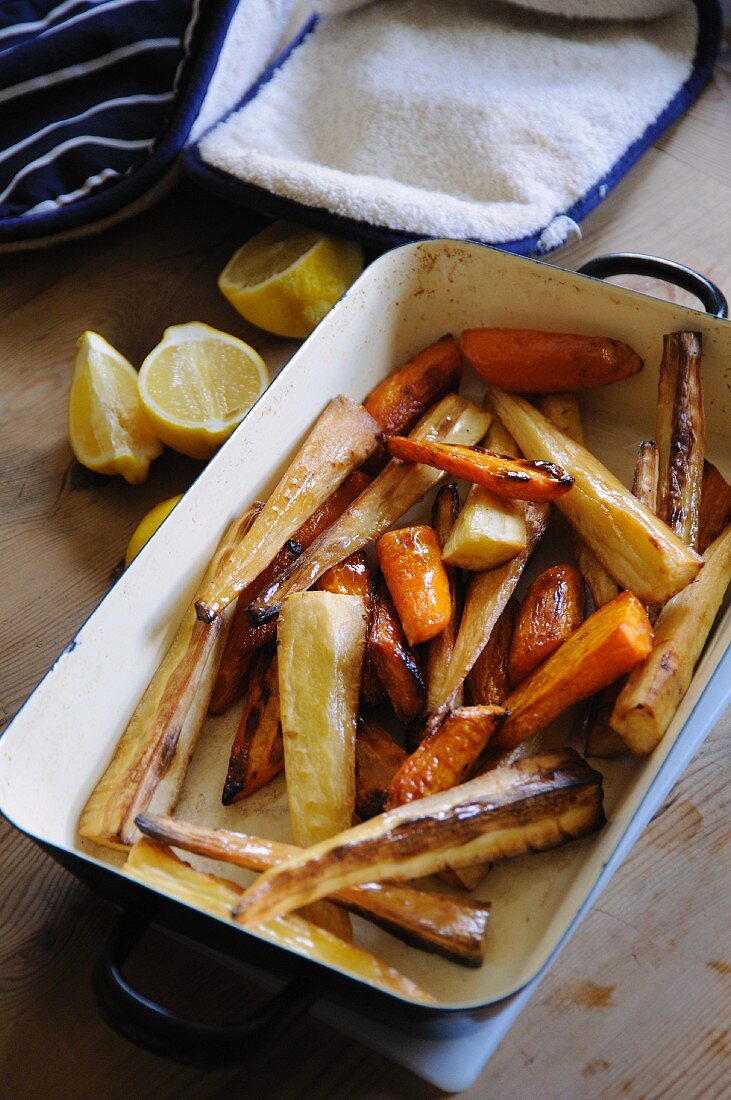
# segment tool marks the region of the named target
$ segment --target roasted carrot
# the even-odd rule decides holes
[[[731,487],[717,468],[709,462],[705,462],[703,475],[698,537],[698,551],[703,554],[708,547],[726,528],[731,522]]]
[[[546,461],[530,461],[502,456],[479,446],[464,446],[395,436],[387,439],[385,444],[391,455],[404,461],[422,463],[483,487],[505,498],[542,502],[553,500],[569,491],[573,484],[573,478],[558,466]]]
[[[635,595],[626,590],[592,615],[541,665],[508,696],[503,706],[511,713],[492,741],[492,748],[512,749],[539,731],[571,705],[592,695],[642,662],[652,650],[652,630],[644,608]]]
[[[449,580],[441,560],[441,546],[434,530],[425,524],[386,532],[377,543],[378,560],[409,644],[414,646],[430,640],[440,633],[449,623],[452,611]]]
[[[405,750],[384,730],[376,724],[361,718],[358,723],[355,746],[356,813],[360,819],[366,820],[382,812],[385,808],[389,787],[393,778],[407,757]]]
[[[451,335],[447,335],[418,353],[403,366],[386,377],[365,399],[364,406],[386,435],[407,433],[413,428],[429,407],[448,393],[458,389],[462,373],[462,362],[457,344]]]
[[[382,683],[397,716],[404,723],[410,722],[422,712],[425,702],[425,684],[418,657],[408,644],[386,585],[382,578],[374,586],[371,620],[368,637],[367,648]]]
[[[229,805],[251,795],[274,779],[284,768],[284,752],[279,707],[278,668],[274,648],[266,647],[256,654],[253,660],[247,696],[234,739],[222,795],[223,805]]]
[[[510,683],[508,665],[511,643],[519,606],[517,599],[513,596],[508,601],[503,611],[498,619],[482,652],[473,666],[466,680],[467,696],[471,705],[490,705],[501,706],[510,691]]]
[[[459,707],[450,712],[436,731],[429,735],[404,762],[394,776],[389,787],[387,809],[451,788],[465,781],[506,713],[501,707],[489,706]]]
[[[631,347],[619,341],[605,337],[505,328],[481,328],[464,331],[461,344],[464,358],[482,377],[508,391],[524,393],[545,393],[553,391],[577,391],[609,384],[631,376],[642,368],[643,362]]]
[[[372,580],[366,551],[358,551],[337,565],[327,570],[315,584],[314,589],[340,594],[360,596],[364,601],[367,619],[369,626],[372,612]],[[370,655],[366,649],[363,662],[360,693],[362,706],[367,707],[374,706],[386,700],[386,694],[375,669]]]
[[[584,597],[582,578],[577,568],[570,565],[558,565],[545,570],[531,584],[520,606],[513,634],[509,659],[509,677],[514,688],[570,636],[582,622]]]
[[[341,515],[370,482],[370,478],[360,471],[354,471],[323,503],[284,546],[266,569],[239,595],[234,609],[230,631],[218,671],[209,709],[212,714],[222,714],[244,694],[247,681],[247,672],[251,657],[258,648],[276,642],[276,619],[264,624],[252,624],[247,611],[248,605],[262,593],[328,527]]]

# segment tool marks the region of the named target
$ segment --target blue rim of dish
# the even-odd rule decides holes
[[[444,235],[434,237],[397,230],[348,218],[321,207],[311,207],[274,194],[256,185],[242,182],[204,162],[197,144],[185,150],[184,159],[188,175],[205,189],[231,202],[272,218],[282,218],[308,225],[317,230],[357,240],[366,247],[383,250],[425,239],[441,239]],[[690,107],[710,79],[723,37],[723,17],[719,0],[693,0],[698,13],[698,36],[690,75],[661,113],[602,178],[563,214],[578,224],[601,203],[642,155],[674,121]],[[316,27],[319,19],[314,15],[276,58],[235,106],[213,125],[219,125],[250,102],[286,62],[292,53]],[[532,235],[502,242],[469,238],[475,243],[484,244],[524,256],[546,255],[551,249],[541,244],[545,226]]]

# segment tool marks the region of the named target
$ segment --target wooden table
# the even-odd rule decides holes
[[[73,464],[66,438],[65,407],[75,339],[86,328],[101,331],[137,365],[169,324],[198,319],[242,335],[268,354],[282,357],[284,350],[242,323],[217,293],[214,279],[236,243],[257,227],[254,219],[186,186],[147,215],[104,236],[47,252],[6,257],[0,262],[2,479],[2,724],[9,721],[62,647],[109,588],[135,523],[153,503],[187,487],[198,465],[167,453],[141,488],[89,474]],[[727,934],[731,899],[729,860],[727,715],[717,727],[468,1095],[481,1098],[692,1097],[729,1095],[731,959]],[[257,1096],[296,1097],[434,1097],[438,1091],[310,1018],[301,1022],[287,1039],[243,1069],[207,1073],[166,1063],[127,1044],[101,1023],[91,998],[90,970],[115,913],[9,826],[0,822],[0,1095],[7,1099]],[[652,150],[583,226],[583,239],[558,253],[552,261],[571,268],[598,253],[626,249],[668,256],[700,269],[731,293],[731,79],[720,70],[693,110]],[[163,936],[151,935],[137,954],[134,966],[150,993],[173,1005],[232,1019],[241,1014],[250,994],[226,972]],[[682,292],[637,281],[643,289],[684,300]]]

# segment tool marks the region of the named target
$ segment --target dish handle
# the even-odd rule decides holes
[[[105,1022],[126,1039],[155,1054],[183,1064],[210,1069],[238,1064],[280,1039],[308,1010],[322,992],[310,966],[303,968],[278,992],[246,1019],[234,1024],[213,1024],[187,1019],[156,1003],[132,987],[122,972],[122,967],[148,928],[151,920],[146,910],[122,913],[112,930],[95,965],[92,982],[97,1005]]]
[[[726,298],[720,289],[705,276],[682,264],[670,260],[642,254],[621,252],[602,255],[590,260],[577,269],[580,274],[603,279],[611,276],[630,274],[650,277],[676,285],[697,297],[707,313],[721,319],[728,318],[728,304]]]

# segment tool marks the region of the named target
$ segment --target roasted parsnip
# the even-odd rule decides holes
[[[367,651],[397,716],[405,725],[423,712],[426,694],[426,689],[418,655],[409,647],[389,593],[381,577],[374,586],[371,619],[368,636]]]
[[[431,733],[403,763],[392,779],[389,789],[387,804],[388,809],[457,786],[466,780],[506,713],[500,706],[470,706],[457,708],[449,712],[437,729]]]
[[[366,820],[384,811],[391,781],[407,757],[406,751],[384,730],[376,724],[361,718],[358,723],[355,746],[355,807],[358,817],[362,820]]]
[[[284,947],[393,993],[430,1004],[436,1003],[432,995],[420,989],[415,983],[362,947],[358,947],[321,928],[296,913],[270,922],[256,929],[262,936],[279,946]],[[243,896],[242,888],[229,880],[199,871],[180,859],[164,845],[146,839],[138,842],[131,851],[124,868],[125,873],[132,879],[222,919],[230,919],[233,910]]]
[[[380,439],[380,432],[374,420],[361,405],[342,395],[330,401],[270,496],[257,522],[232,555],[227,570],[220,577],[204,586],[196,600],[196,609],[200,619],[209,622],[255,580],[270,563],[283,545],[343,482],[349,474],[373,452]]]
[[[731,487],[717,468],[709,462],[705,462],[702,486],[701,507],[699,522],[698,551],[703,554],[708,547],[725,529],[731,522]]]
[[[370,479],[360,471],[354,471],[324,502],[295,533],[294,537],[285,544],[270,564],[237,598],[228,636],[221,660],[209,708],[212,714],[222,714],[245,693],[247,669],[253,654],[258,648],[276,642],[276,622],[273,620],[265,624],[253,625],[247,612],[248,605],[266,588],[332,523],[337,519],[369,483]]]
[[[519,605],[517,600],[513,595],[508,601],[496,623],[485,646],[466,679],[468,701],[473,705],[488,705],[501,706],[510,691],[510,683],[508,669],[509,653]]]
[[[444,562],[471,571],[478,571],[492,568],[513,558],[525,548],[526,540],[525,511],[522,502],[501,497],[480,486],[472,485],[463,508],[443,552]]]
[[[574,551],[578,566],[596,609],[602,606],[618,595],[619,587],[616,582],[609,574],[591,549],[577,534],[573,532]],[[544,395],[537,403],[539,410],[563,432],[580,445],[585,446],[585,440],[580,415],[578,399],[574,393],[554,393]]]
[[[655,636],[652,651],[647,660],[633,671],[618,698],[610,721],[611,727],[621,736],[633,753],[644,756],[652,751],[662,738],[673,718],[690,684],[693,672],[731,579],[731,526],[708,547],[703,556],[704,566],[696,580],[665,605],[655,625]]]
[[[268,647],[255,654],[247,694],[233,743],[222,795],[223,805],[229,805],[254,793],[275,778],[284,769],[284,755],[280,713],[277,658],[273,648]]]
[[[379,563],[409,644],[413,646],[429,641],[442,632],[450,621],[452,609],[449,579],[441,559],[441,545],[434,530],[427,525],[417,525],[387,532],[379,540],[376,547]]]
[[[108,847],[123,848],[134,842],[138,835],[134,822],[135,815],[147,809],[168,813],[175,806],[206,714],[229,617],[209,624],[199,622],[192,604],[186,611],[169,648],[134,712],[118,744],[113,758],[82,811],[79,823],[79,835]],[[249,508],[242,518],[231,525],[221,542],[206,574],[208,580],[227,571],[229,558],[256,518],[262,506],[258,502]]]
[[[252,605],[251,613],[258,622],[276,614],[280,600],[288,593],[307,589],[328,569],[381,535],[443,478],[443,474],[428,467],[392,461],[340,518],[302,556],[291,568]],[[425,416],[412,434],[417,439],[427,438],[468,444],[484,437],[492,416],[457,395],[449,395]]]
[[[462,373],[462,362],[458,347],[453,337],[447,334],[440,340],[419,352],[403,366],[386,377],[365,399],[364,406],[386,435],[408,433],[433,404],[450,392],[458,390]],[[388,460],[388,455],[382,447],[367,462],[367,470],[377,473]]]
[[[659,450],[659,467],[658,514],[687,545],[695,550],[697,543],[705,446],[705,419],[701,373],[701,357],[702,339],[700,333],[684,331],[664,335],[658,390],[656,433]]]
[[[553,463],[541,460],[533,462],[500,455],[480,446],[450,444],[394,436],[387,439],[385,444],[391,456],[405,461],[425,464],[486,488],[495,494],[513,500],[527,500],[535,502],[551,501],[568,492],[573,484],[572,477]]]
[[[451,864],[458,866],[553,848],[593,832],[603,824],[602,779],[574,750],[568,750],[522,759],[512,766],[499,768],[448,791],[398,807],[293,857],[286,863],[265,873],[245,894],[236,910],[235,919],[250,927],[335,892],[366,881],[405,881],[438,871]]]
[[[544,393],[556,390],[582,390],[608,384],[631,376],[642,368],[642,360],[627,344],[604,337],[504,328],[482,328],[464,331],[461,343],[463,355],[468,363],[487,380],[511,392],[530,393]]]
[[[546,658],[563,644],[580,625],[583,619],[584,592],[581,576],[576,568],[570,565],[558,565],[545,570],[532,582],[525,595],[519,609],[513,633],[509,658],[509,678],[514,688]]]
[[[536,409],[519,397],[491,388],[492,404],[525,454],[536,458],[550,457],[557,460],[576,480],[571,492],[556,500],[556,505],[618,583],[648,602],[662,603],[681,590],[697,575],[702,563],[700,557],[683,543],[666,525],[636,500],[628,490],[586,449],[566,436]]]
[[[589,697],[639,664],[649,655],[652,647],[652,630],[644,608],[633,594],[625,591],[592,615],[550,656],[510,693],[503,705],[510,714],[492,740],[491,749],[512,749],[538,732],[571,705]]]
[[[484,959],[490,907],[488,903],[420,890],[414,887],[384,883],[368,883],[336,893],[331,900],[365,917],[414,946],[443,955],[452,961],[469,966],[479,966]],[[155,840],[203,856],[258,872],[262,872],[282,863],[300,851],[294,846],[220,829],[212,829],[167,817],[141,815],[138,824],[141,832]]]
[[[445,566],[449,585],[450,601],[450,616],[447,625],[429,644],[426,661],[427,697],[426,709],[428,714],[432,708],[432,696],[431,685],[433,681],[439,682],[451,658],[458,628],[461,611],[461,579],[457,570],[449,564]],[[439,489],[432,508],[432,524],[442,549],[449,539],[460,510],[459,492],[455,483],[448,483]],[[463,700],[461,696],[455,701],[455,705],[460,706]]]

